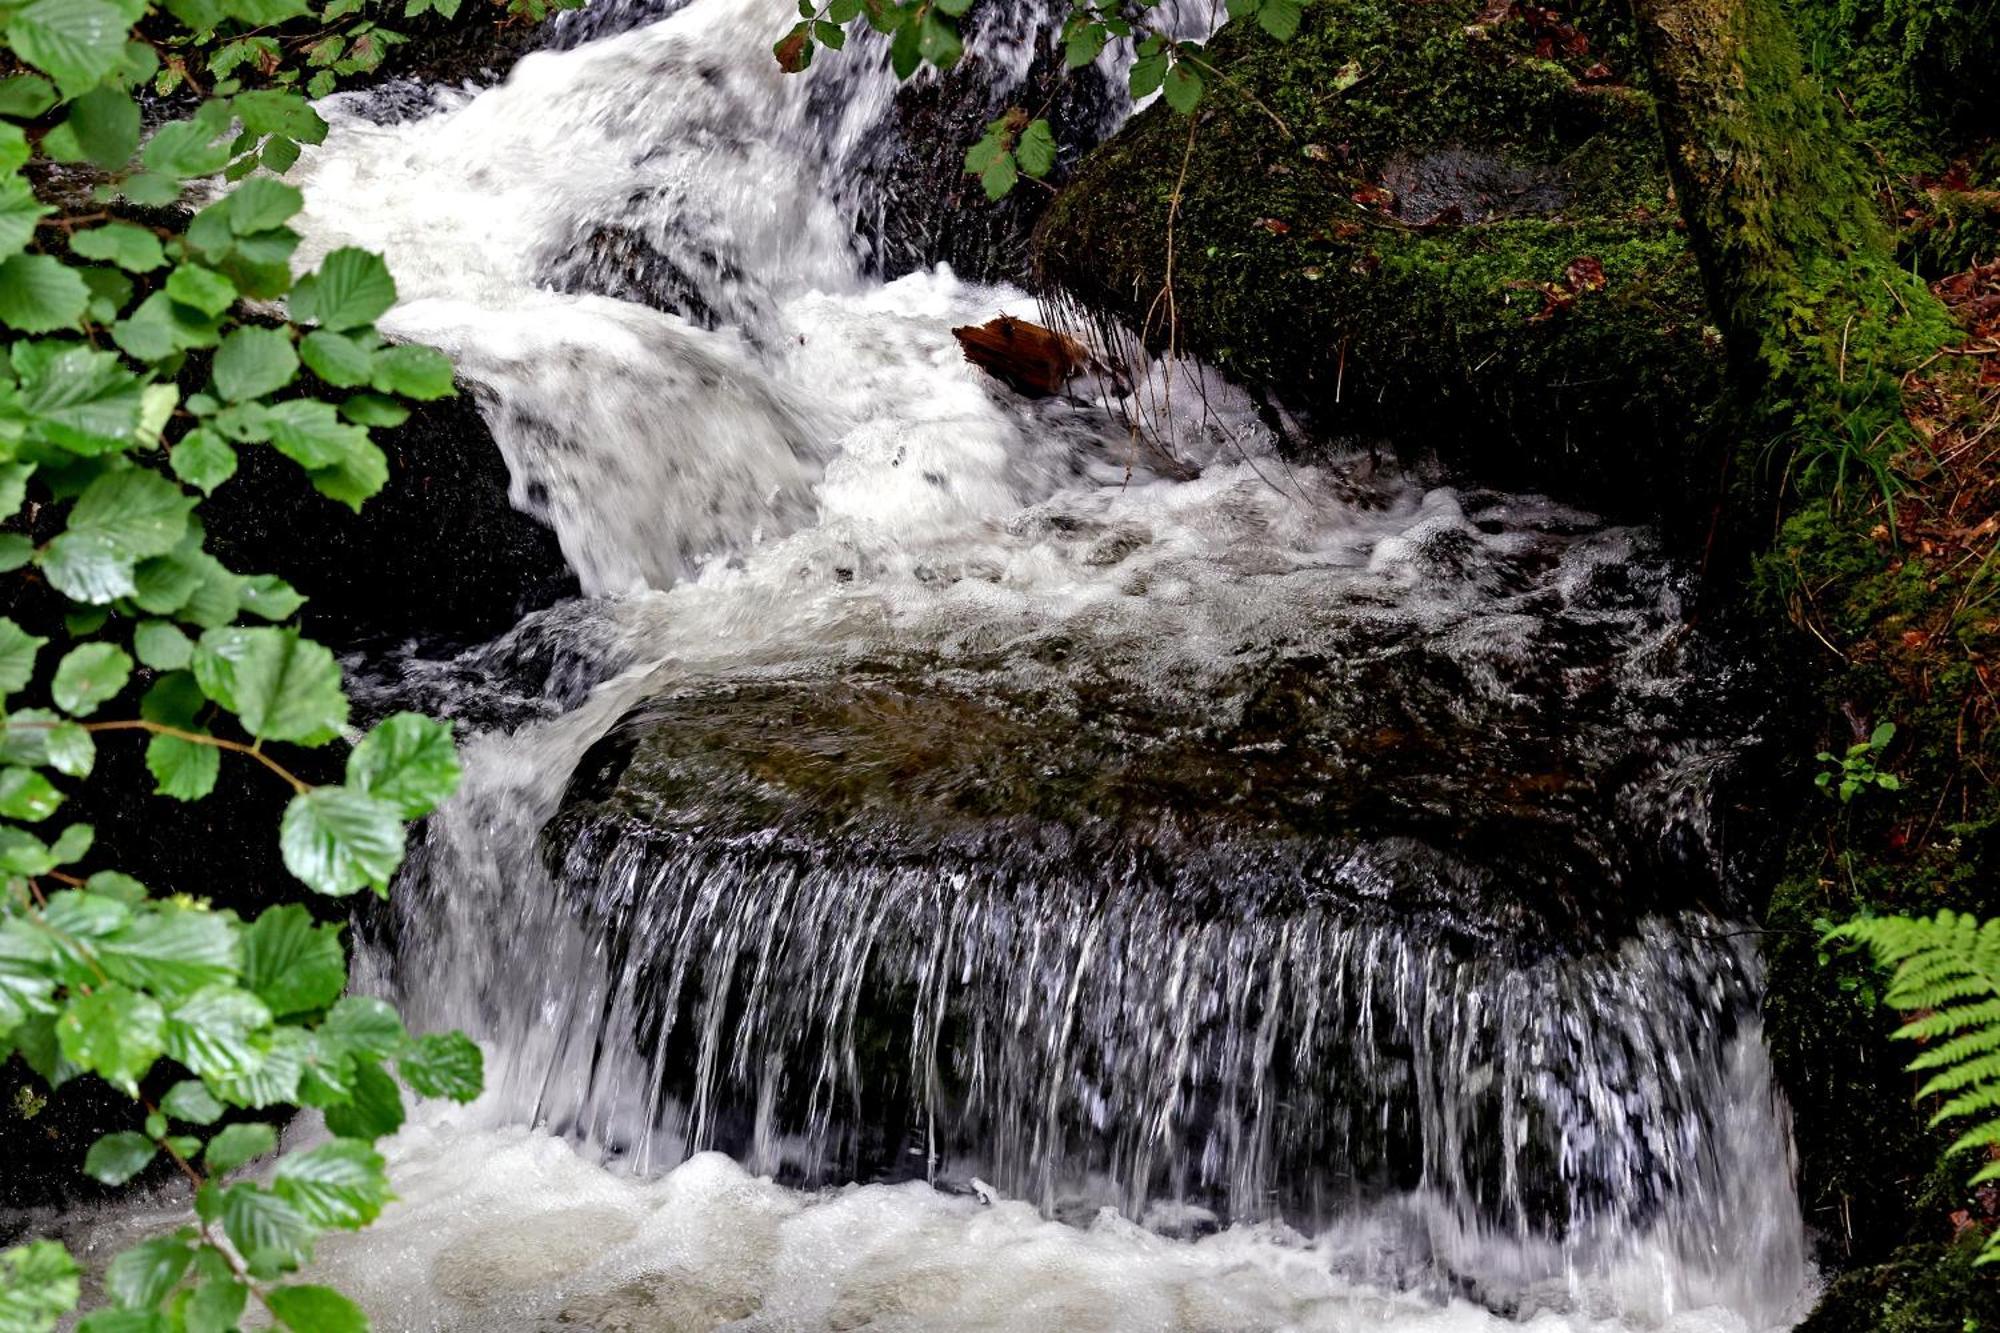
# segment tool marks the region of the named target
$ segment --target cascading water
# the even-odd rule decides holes
[[[1728,922],[1739,853],[1720,814],[1753,746],[1731,658],[1682,626],[1678,577],[1647,536],[1537,498],[1431,488],[1367,461],[1288,467],[1242,396],[1180,364],[1132,372],[1162,413],[1145,441],[1087,399],[1019,400],[963,363],[949,327],[1032,309],[1022,294],[926,269],[884,283],[871,227],[896,84],[867,46],[787,80],[767,57],[774,14],[759,0],[596,10],[494,90],[435,95],[419,120],[378,124],[381,100],[335,99],[333,135],[301,164],[310,252],[358,242],[387,252],[404,296],[387,331],[448,347],[478,390],[524,507],[549,518],[590,594],[453,661],[399,661],[372,688],[466,721],[467,788],[428,828],[368,961],[418,1026],[465,1026],[488,1046],[490,1094],[477,1110],[407,1130],[394,1150],[403,1203],[366,1235],[327,1242],[320,1263],[391,1327],[1362,1329],[1763,1329],[1785,1325],[1806,1277],[1784,1122],[1761,1046],[1755,946]],[[1053,19],[994,5],[971,47],[997,98],[1024,76]]]

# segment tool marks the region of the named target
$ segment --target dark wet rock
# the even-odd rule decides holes
[[[416,406],[407,424],[375,435],[389,457],[389,483],[358,514],[314,492],[299,467],[268,449],[245,449],[239,474],[203,503],[210,550],[235,570],[279,574],[311,598],[299,619],[308,632],[335,646],[412,637],[468,643],[498,635],[526,613],[578,591],[552,531],[510,503],[508,471],[471,395]]]
[[[638,839],[758,847],[763,854],[863,865],[936,861],[970,877],[1093,883],[1096,867],[1119,865],[1198,918],[1319,901],[1360,916],[1421,925],[1431,937],[1531,956],[1622,937],[1643,914],[1713,902],[1715,870],[1703,849],[1633,824],[1618,795],[1648,760],[1514,730],[1465,702],[1480,689],[1448,658],[1330,661],[1301,652],[1247,666],[1227,692],[1177,705],[1082,671],[1072,685],[1026,687],[1003,671],[892,662],[844,669],[839,678],[740,683],[675,691],[636,708],[582,762],[546,841],[556,863],[584,828],[602,823]],[[1060,643],[1035,649],[1046,666],[1065,663]]]
[[[1495,152],[1447,146],[1430,153],[1393,158],[1383,167],[1381,185],[1391,194],[1393,215],[1416,226],[1476,223],[1522,217],[1558,217],[1572,197],[1560,170],[1553,165],[1515,161]]]
[[[1050,20],[1037,38],[1025,75],[1017,81],[968,42],[968,55],[949,71],[916,77],[897,91],[892,121],[855,163],[845,195],[852,200],[857,234],[870,249],[871,268],[890,278],[945,262],[963,277],[980,281],[1022,281],[1030,271],[1030,235],[1052,198],[1048,190],[1026,180],[998,204],[987,199],[977,179],[965,173],[965,152],[983,133],[987,124],[1013,106],[1032,109],[1049,119],[1061,151],[1048,181],[1058,185],[1071,175],[1081,154],[1097,143],[1108,126],[1114,96],[1097,69],[1066,70],[1057,38],[1059,22]],[[1015,14],[994,6],[972,20],[972,25],[1022,27],[1035,7],[1026,4]],[[846,58],[869,58],[865,49]]]

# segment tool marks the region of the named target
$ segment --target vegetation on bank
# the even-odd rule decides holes
[[[342,921],[318,903],[387,887],[403,856],[405,827],[451,794],[460,774],[449,727],[405,712],[358,730],[332,653],[294,628],[305,598],[278,577],[232,571],[208,551],[203,499],[231,483],[245,452],[270,450],[294,462],[320,494],[356,511],[385,485],[389,467],[375,436],[405,422],[410,403],[454,393],[451,363],[431,348],[387,342],[374,326],[397,300],[385,261],[361,249],[334,250],[310,273],[295,269],[300,191],[272,177],[328,131],[302,94],[377,68],[398,38],[384,6],[356,0],[32,0],[0,9],[6,41],[0,91],[0,561],[7,614],[0,625],[0,1054],[53,1090],[93,1077],[131,1099],[125,1127],[98,1137],[77,1166],[105,1185],[178,1173],[192,1192],[194,1221],[113,1257],[85,1333],[230,1330],[255,1300],[265,1319],[293,1330],[366,1330],[367,1316],[338,1291],[290,1281],[323,1231],[367,1226],[390,1196],[376,1140],[403,1122],[403,1091],[468,1101],[482,1086],[480,1050],[459,1033],[412,1035],[387,1003],[349,994]],[[177,882],[147,887],[101,853],[93,826],[64,812],[90,803],[101,748],[140,745],[158,798],[198,803],[216,789],[224,764],[244,765],[288,793],[281,820],[264,835],[293,885]],[[77,1305],[81,1274],[61,1244],[40,1239],[0,1253],[0,1330],[40,1333]],[[300,1106],[320,1110],[332,1139],[244,1172],[276,1149],[278,1126]],[[460,0],[400,0],[400,18],[451,17]],[[231,182],[190,213],[176,207],[191,181]],[[34,1122],[45,1096],[21,1084],[8,1114]],[[512,0],[521,15],[545,12],[543,0]],[[198,842],[205,824],[187,815],[183,835]],[[344,746],[344,765],[313,753]]]

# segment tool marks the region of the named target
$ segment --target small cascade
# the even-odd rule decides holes
[[[307,258],[351,242],[386,252],[404,297],[384,328],[452,351],[509,462],[517,505],[551,522],[588,595],[453,659],[365,665],[372,706],[420,706],[462,721],[467,786],[424,830],[390,912],[368,923],[368,967],[419,1028],[464,1026],[488,1047],[489,1095],[470,1117],[408,1132],[405,1236],[427,1273],[379,1296],[407,1327],[677,1326],[661,1310],[735,1311],[741,1327],[956,1327],[981,1300],[991,1327],[1485,1327],[1515,1317],[1566,1329],[1782,1327],[1806,1278],[1785,1121],[1761,1043],[1756,940],[1736,924],[1757,838],[1741,812],[1762,744],[1748,665],[1686,625],[1681,572],[1648,533],[1550,502],[1401,473],[1361,449],[1306,467],[1284,457],[1257,404],[1192,364],[1129,365],[1070,396],[1023,401],[964,362],[950,328],[1035,311],[1032,297],[933,265],[952,204],[890,185],[950,120],[914,116],[912,96],[976,121],[1039,79],[1063,13],[1030,0],[981,8],[962,70],[902,91],[871,41],[787,79],[768,57],[779,15],[758,0],[627,1],[572,15],[496,89],[439,93],[419,120],[378,115],[366,95],[333,99],[329,140],[301,160]],[[1084,143],[1128,113],[1108,56],[1065,113]],[[1010,1259],[1014,1297],[979,1285],[981,1235],[1062,1258],[1075,1283]],[[694,1216],[733,1239],[710,1254],[681,1235]],[[576,1194],[568,1213],[489,1170]],[[909,1294],[927,1272],[961,1295],[939,1307]],[[800,1273],[839,1271],[841,1314]],[[1227,1263],[1271,1275],[1269,1291],[1231,1288]],[[1149,403],[1143,440],[1118,403]]]

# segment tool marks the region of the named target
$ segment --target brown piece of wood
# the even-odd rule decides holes
[[[968,360],[1027,396],[1051,396],[1091,364],[1089,353],[1079,342],[1059,332],[1022,320],[1004,316],[979,326],[963,326],[952,329]]]

